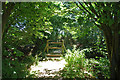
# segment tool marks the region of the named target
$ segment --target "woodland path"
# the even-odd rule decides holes
[[[39,78],[60,78],[61,76],[60,75],[60,71],[65,67],[66,61],[63,59],[58,60],[60,61],[54,60],[40,61],[37,66],[33,65],[31,67],[31,72],[30,70],[31,74],[32,74],[36,73],[34,74]]]

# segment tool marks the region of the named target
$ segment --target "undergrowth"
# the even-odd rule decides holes
[[[3,53],[4,53],[2,59],[3,57],[2,62],[2,79],[5,80],[7,79],[5,78],[12,78],[12,80],[16,80],[18,78],[33,78],[36,76],[34,74],[30,74],[30,73],[29,69],[31,65],[36,64],[37,65],[39,59],[36,55],[36,57],[31,56],[33,55],[25,56],[24,57],[24,53],[23,53],[18,50],[14,48],[12,48],[12,52],[7,50],[4,50]]]
[[[62,72],[63,72],[62,75],[64,78],[89,78],[102,79],[100,78],[105,79],[109,79],[110,77],[109,64],[110,66],[109,59],[108,61],[107,56],[103,57],[98,58],[100,59],[91,58],[87,58],[85,54],[87,49],[88,52],[90,49],[91,48],[87,48],[82,50],[76,49],[75,45],[74,48],[71,50],[68,49],[66,54],[64,58],[66,59],[64,60],[68,63],[65,65],[65,67]]]

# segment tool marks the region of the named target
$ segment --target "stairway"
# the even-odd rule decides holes
[[[47,40],[47,43],[45,48],[44,51],[47,51],[46,58],[49,59],[60,59],[60,57],[64,54],[64,50],[66,50],[64,44],[64,40],[61,41],[63,42],[52,42],[49,40]],[[57,45],[55,44],[59,45],[59,47],[55,46],[51,46],[51,44],[53,45]],[[50,52],[50,50],[55,50],[52,52]]]

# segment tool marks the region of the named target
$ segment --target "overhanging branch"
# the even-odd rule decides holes
[[[94,8],[90,2],[89,5],[90,5],[92,9],[90,9],[99,19],[99,16]]]
[[[92,15],[80,2],[78,2],[81,6],[83,9],[82,9],[85,13],[85,11],[90,15],[91,15],[92,18],[96,21],[98,20],[94,17]],[[76,5],[78,6],[77,2]],[[80,6],[79,8],[81,9]]]
[[[91,15],[92,15],[83,5],[79,2],[78,2],[83,8],[83,9],[89,13]]]
[[[86,13],[85,10],[86,8],[84,6],[85,9],[81,9],[81,8],[75,1],[75,3],[77,6],[78,7],[84,12]],[[92,21],[99,29],[104,30],[99,26],[101,25],[96,24],[95,21]],[[80,2],[80,4],[81,4],[81,3]],[[89,11],[89,13],[90,13],[90,12]]]
[[[80,9],[85,13],[86,13],[84,9],[80,8],[80,7],[75,1],[75,3],[77,6],[78,8],[79,6],[79,10]]]

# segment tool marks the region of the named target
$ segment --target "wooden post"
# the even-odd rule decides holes
[[[47,40],[47,55],[49,51],[49,40]]]
[[[64,52],[64,40],[62,40],[62,55]]]

